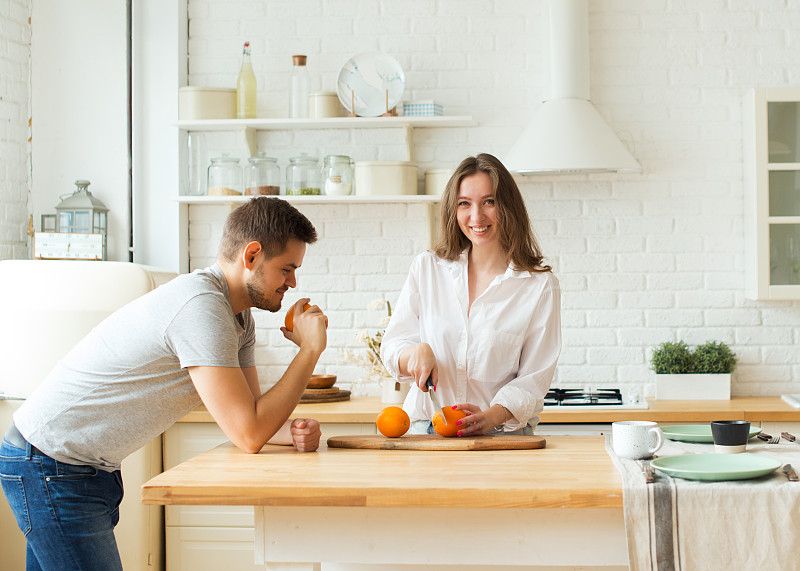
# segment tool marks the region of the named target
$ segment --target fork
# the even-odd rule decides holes
[[[654,471],[651,465],[649,460],[645,460],[641,465],[641,469],[647,484],[655,483],[655,476]]]
[[[756,436],[763,441],[768,444],[777,444],[780,442],[781,436],[778,435],[774,436],[765,433],[761,433]]]

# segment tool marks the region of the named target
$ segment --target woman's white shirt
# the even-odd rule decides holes
[[[534,426],[538,423],[545,396],[550,386],[561,348],[560,289],[557,278],[550,272],[535,273],[508,268],[504,274],[496,277],[474,301],[469,311],[467,251],[456,261],[443,260],[431,252],[424,252],[415,258],[382,341],[381,358],[390,373],[401,380],[414,381],[411,377],[399,376],[398,362],[401,352],[409,346],[422,342],[429,343],[437,360],[438,374],[437,395],[443,406],[461,403],[472,403],[484,410],[495,404],[504,405],[514,416],[505,425],[505,431],[513,431],[529,423]],[[431,420],[434,411],[429,396],[413,385],[403,406],[413,420]]]

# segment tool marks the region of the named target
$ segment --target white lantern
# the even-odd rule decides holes
[[[63,233],[79,233],[102,234],[102,259],[106,259],[107,227],[107,216],[108,208],[88,191],[89,181],[85,180],[77,180],[75,192],[62,200],[56,207],[56,232]]]

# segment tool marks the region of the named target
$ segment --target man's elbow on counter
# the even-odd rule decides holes
[[[264,445],[263,442],[247,439],[238,439],[232,443],[238,448],[248,454],[256,454],[260,452]]]

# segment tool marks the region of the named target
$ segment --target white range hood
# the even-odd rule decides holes
[[[641,167],[598,112],[590,100],[589,65],[588,0],[547,0],[549,41],[550,97],[545,100],[524,132],[502,160],[510,171],[525,174],[581,174],[628,171],[640,173]]]

